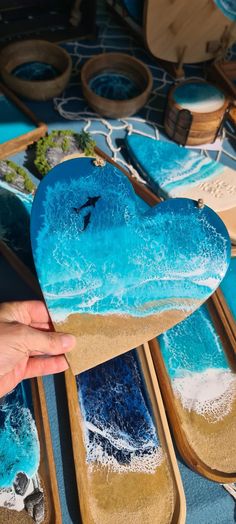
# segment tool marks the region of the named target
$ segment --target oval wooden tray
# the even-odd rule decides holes
[[[93,493],[93,474],[86,460],[86,449],[83,436],[83,428],[84,422],[78,400],[78,392],[75,378],[69,370],[66,374],[66,382],[73,448],[77,482],[83,524],[95,524],[91,511],[92,500],[96,499],[97,503],[96,524],[103,524],[102,516],[106,512],[106,508],[110,507],[107,517],[113,524],[120,523],[119,505],[126,496],[125,491],[130,488],[131,492],[135,492],[138,500],[142,494],[141,480],[134,488],[134,473],[130,472],[130,480],[128,479],[129,473],[126,473],[126,480],[122,491],[122,483],[117,481],[122,473],[112,473],[105,467],[102,475],[103,467],[95,466],[101,472],[99,490]],[[186,516],[186,503],[182,484],[167,422],[164,408],[150,353],[148,346],[138,348],[138,356],[145,384],[160,442],[164,450],[169,468],[170,478],[174,488],[174,505],[171,520],[167,519],[168,523],[184,524]],[[158,509],[161,500],[157,495],[156,500],[147,497],[145,507],[141,510],[139,504],[139,509],[142,513],[143,517],[142,521],[159,524]],[[130,502],[130,514],[127,508],[127,522],[131,519],[135,524],[140,522],[140,512],[138,518],[132,506],[132,496]],[[153,488],[153,474],[140,474],[145,480],[146,487],[150,481],[150,493]],[[111,505],[108,501],[110,491],[112,495],[112,513]],[[149,503],[153,508],[154,500],[156,508],[150,513]]]
[[[198,439],[201,435],[201,442],[210,438],[214,431],[214,423],[205,423],[199,420],[201,418],[195,420],[192,413],[186,411],[187,415],[183,415],[181,402],[177,401],[162,353],[157,339],[153,339],[149,344],[150,349],[156,371],[159,381],[162,395],[171,429],[179,452],[184,460],[193,470],[211,480],[222,483],[233,482],[236,480],[236,471],[232,473],[214,468],[210,467],[208,463],[200,458],[196,450],[197,446],[195,441],[192,441],[195,427],[198,432]],[[217,333],[220,338],[225,354],[233,372],[236,372],[236,368],[232,345],[231,344],[223,325],[210,298],[207,304],[211,319]],[[190,433],[187,428],[187,423],[183,416],[188,417],[188,425],[192,424]],[[226,446],[225,453],[230,453],[230,447]],[[228,430],[226,425],[225,432],[225,437]],[[222,426],[220,432],[222,439]],[[189,342],[191,345],[191,335]],[[195,424],[201,424],[199,427]],[[218,434],[216,427],[215,432]]]

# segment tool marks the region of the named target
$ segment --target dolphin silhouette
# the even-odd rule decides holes
[[[81,206],[77,208],[73,207],[73,210],[77,213],[79,213],[83,208],[90,207],[95,207],[95,206],[97,202],[101,197],[102,196],[96,196],[94,197],[88,197],[88,199],[86,203]]]

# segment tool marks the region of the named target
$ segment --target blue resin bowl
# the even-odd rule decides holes
[[[28,41],[17,42],[5,47],[0,54],[0,67],[2,78],[7,86],[19,95],[34,100],[47,100],[59,95],[63,90],[68,82],[70,77],[72,66],[71,56],[63,49],[57,45],[43,40],[26,40]]]
[[[148,68],[140,61],[135,58],[125,54],[119,53],[104,53],[94,57],[86,62],[82,69],[81,76],[84,95],[90,106],[99,114],[111,118],[120,118],[129,116],[137,112],[146,103],[152,88],[152,76]]]

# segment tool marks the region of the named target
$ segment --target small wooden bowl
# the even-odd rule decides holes
[[[67,52],[55,44],[41,40],[26,40],[28,41],[17,42],[9,45],[2,50],[0,54],[0,69],[2,77],[7,86],[21,96],[34,100],[44,101],[59,95],[63,90],[68,82],[70,77],[72,66],[71,58]],[[14,75],[13,72],[18,66],[31,62],[38,62],[45,63],[54,67],[59,73],[55,78],[47,80],[28,80],[22,79]]]
[[[120,118],[130,116],[138,111],[146,103],[151,91],[153,82],[152,76],[147,66],[137,59],[126,54],[120,53],[103,53],[92,58],[85,63],[81,72],[81,77],[83,93],[89,104],[98,114],[111,118]],[[110,98],[105,96],[101,96],[94,91],[91,84],[97,78],[102,75],[107,76],[115,75],[119,82],[119,77],[125,79],[133,85],[136,89],[138,95],[123,99]]]

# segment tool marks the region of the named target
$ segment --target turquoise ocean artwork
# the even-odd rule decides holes
[[[218,286],[225,274],[229,263],[230,245],[226,228],[217,215],[209,208],[199,209],[194,201],[186,199],[172,199],[146,211],[140,209],[131,183],[118,169],[109,163],[99,167],[96,161],[88,158],[79,158],[56,166],[41,182],[34,199],[31,217],[31,240],[35,264],[41,287],[53,321],[58,328],[81,332],[80,347],[84,345],[83,353],[87,355],[91,330],[98,329],[102,348],[109,343],[109,336],[117,335],[116,344],[125,351],[143,342],[144,319],[147,327],[147,320],[153,324],[145,336],[148,340],[154,335],[164,331],[199,307]],[[121,328],[120,321],[128,322],[125,335]],[[136,320],[141,330],[137,335]],[[128,338],[134,332],[133,339]]]
[[[0,410],[0,452],[1,456],[0,467],[0,489],[12,486],[18,473],[22,472],[31,477],[37,472],[39,465],[39,458],[40,454],[38,436],[34,420],[31,413],[32,408],[30,398],[29,388],[27,384],[21,383],[10,393],[1,399]]]
[[[234,397],[234,391],[232,387],[236,382],[236,377],[230,368],[220,339],[217,334],[206,306],[202,306],[199,310],[195,312],[188,318],[162,335],[158,338],[162,353],[173,387],[175,393],[181,401],[183,406],[190,411],[194,411],[199,414],[205,417],[210,417],[214,421],[222,419],[231,410]]]
[[[236,19],[236,5],[235,0],[214,0],[214,1],[217,6],[223,13],[226,17],[233,21],[235,21]]]
[[[6,515],[6,521],[4,510],[14,510],[12,517],[15,523],[15,512],[19,512],[21,516],[19,517],[20,521],[29,513],[35,524],[42,524],[44,521],[44,494],[38,473],[40,456],[40,448],[37,429],[35,423],[33,411],[31,392],[29,382],[25,381],[20,384],[11,392],[1,399],[0,406],[0,504],[1,523],[10,521],[11,516],[9,512]]]
[[[134,350],[77,376],[78,396],[84,425],[87,459],[88,464],[92,465],[106,466],[115,471],[131,471],[153,473],[158,465],[162,462],[164,456],[153,420],[150,405],[138,361]]]
[[[231,259],[230,265],[225,277],[222,282],[220,287],[222,292],[223,292],[224,298],[231,313],[236,323],[236,257],[235,257]]]
[[[33,199],[33,195],[24,193],[6,182],[0,179],[0,239],[4,241],[24,263],[28,265],[33,270],[33,261],[32,256],[29,230],[30,226],[30,217]]]
[[[158,340],[167,371],[169,375],[174,395],[178,402],[176,407],[181,420],[181,425],[190,444],[202,461],[212,468],[229,473],[236,472],[236,450],[235,441],[236,419],[235,413],[236,393],[236,373],[230,365],[223,345],[206,305],[204,305],[190,317],[160,336]],[[231,452],[229,457],[228,453],[229,448]]]
[[[1,116],[0,123],[0,144],[2,144],[34,130],[35,130],[36,126],[21,110],[2,94],[0,92],[0,112]]]
[[[199,80],[191,80],[181,84],[174,89],[173,97],[175,102],[183,109],[187,109],[190,111],[202,113],[211,112],[215,111],[221,108],[225,101],[225,97],[222,91],[213,85],[203,81]]]
[[[198,199],[202,198],[206,204],[213,208],[215,211],[219,211],[236,207],[236,171],[197,152],[167,141],[160,141],[134,134],[127,136],[126,141],[130,156],[135,166],[142,177],[148,183],[155,193],[164,198],[185,197]]]

